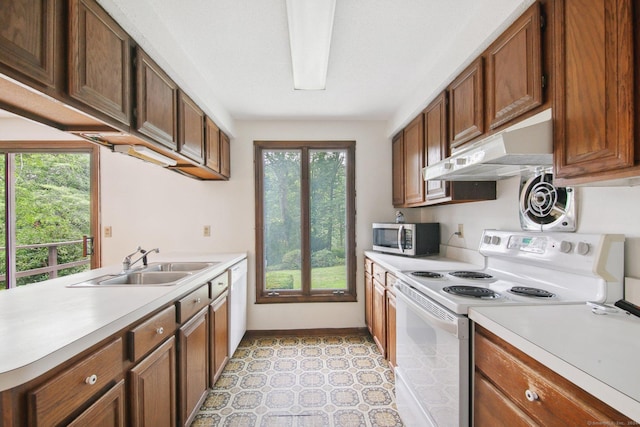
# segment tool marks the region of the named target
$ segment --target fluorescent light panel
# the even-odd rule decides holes
[[[326,86],[326,81],[330,47],[335,10],[336,0],[286,0],[290,44],[293,72],[294,89],[303,90],[324,90]]]
[[[122,153],[156,164],[166,167],[169,166],[176,166],[177,161],[154,151],[144,146],[136,145],[115,145],[112,149],[116,152]]]

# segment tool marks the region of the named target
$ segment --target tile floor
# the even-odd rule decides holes
[[[382,427],[402,426],[395,404],[393,373],[372,340],[368,335],[330,335],[324,336],[256,336],[244,338],[201,408],[192,426],[269,427]]]

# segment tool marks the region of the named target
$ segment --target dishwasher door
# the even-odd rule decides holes
[[[229,356],[233,355],[246,331],[247,323],[247,260],[245,259],[231,267],[231,281],[229,301]]]

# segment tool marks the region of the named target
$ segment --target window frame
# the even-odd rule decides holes
[[[100,211],[100,146],[84,141],[70,141],[58,140],[48,141],[38,140],[34,141],[28,140],[26,141],[1,141],[0,146],[0,154],[37,153],[87,153],[90,157],[90,226],[93,239],[93,253],[90,260],[90,269],[95,269],[101,267],[102,262],[101,258]],[[9,241],[11,233],[6,232],[7,241],[2,242],[7,252],[5,269],[7,273],[6,284],[6,289],[16,289],[13,285],[15,278],[11,276],[16,272],[9,264],[15,260],[15,242]],[[10,202],[6,199],[10,195],[5,195],[5,206],[9,209]],[[12,171],[6,170],[4,180],[10,179],[7,174]],[[10,212],[8,210],[5,214],[8,221]],[[13,223],[5,226],[13,227]]]
[[[297,303],[320,302],[357,302],[356,287],[356,229],[355,218],[356,214],[355,199],[355,151],[356,141],[254,141],[255,192],[256,216],[256,303]],[[269,150],[300,150],[307,155],[303,154],[302,159],[308,159],[309,150],[344,150],[346,154],[346,237],[345,260],[347,272],[347,288],[343,290],[328,289],[324,290],[311,290],[311,263],[309,226],[310,220],[309,210],[310,200],[308,163],[301,162],[301,190],[300,203],[301,217],[302,289],[293,291],[269,292],[264,288],[265,267],[264,262],[264,211],[263,152]]]

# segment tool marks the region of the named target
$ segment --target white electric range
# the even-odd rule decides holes
[[[507,305],[567,304],[591,302],[600,303],[612,303],[622,298],[624,269],[624,235],[485,230],[478,250],[485,258],[485,267],[479,270],[439,269],[437,264],[432,264],[433,269],[417,271],[401,271],[395,286],[397,302],[396,327],[397,343],[396,393],[399,412],[406,425],[443,426],[469,425],[470,421],[469,341],[470,329],[467,314],[469,307]]]

